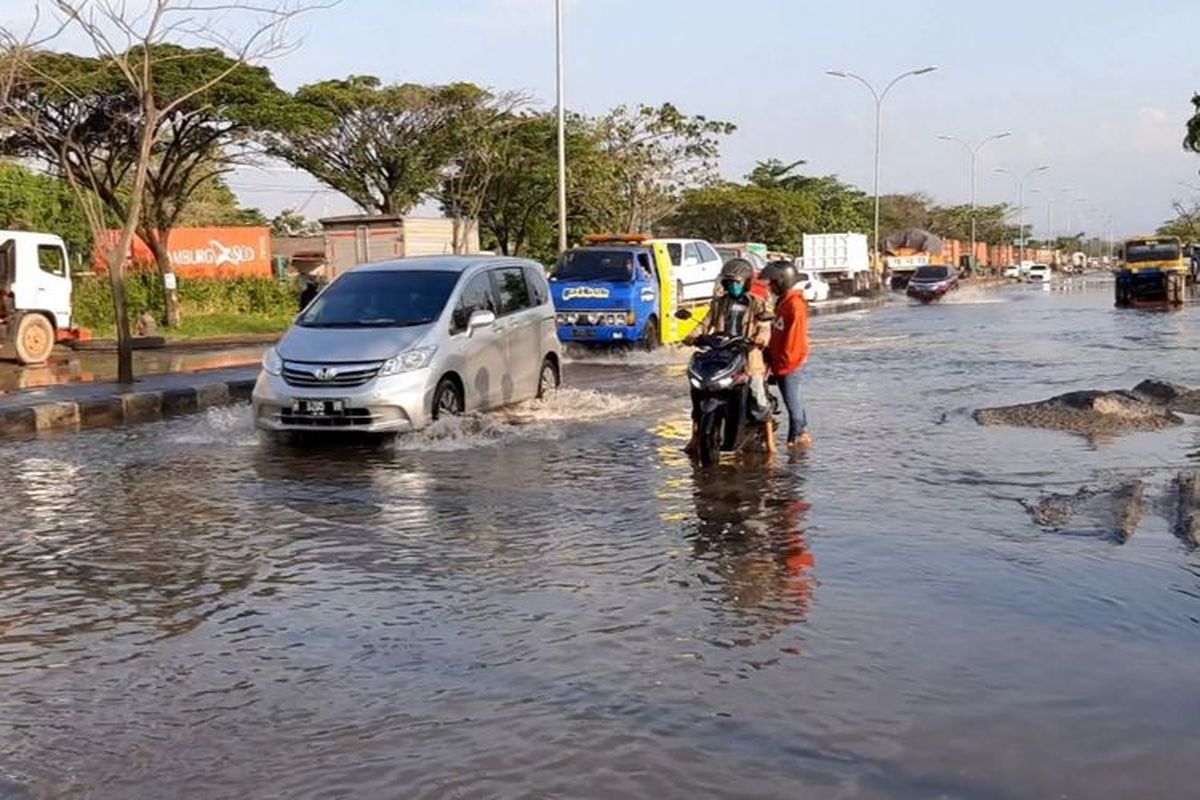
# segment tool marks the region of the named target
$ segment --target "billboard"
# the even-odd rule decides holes
[[[177,228],[172,230],[167,243],[168,254],[174,273],[183,278],[214,277],[272,276],[270,230],[266,227],[213,227],[209,228]],[[138,265],[154,265],[153,255],[140,238],[134,238],[131,262]],[[98,271],[103,271],[103,258],[98,249],[94,256],[95,265]],[[119,235],[119,231],[111,230],[107,232],[112,242]]]

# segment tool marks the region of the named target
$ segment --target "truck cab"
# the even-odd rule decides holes
[[[598,344],[635,343],[652,350],[661,344],[681,341],[705,315],[711,294],[702,300],[687,301],[679,297],[672,259],[666,243],[634,235],[624,236],[590,236],[583,246],[564,251],[550,279],[560,341],[565,343]],[[679,306],[688,306],[693,312],[690,321],[677,320],[674,313]]]
[[[72,286],[67,250],[62,239],[54,234],[0,230],[0,286],[3,292],[3,304],[0,308],[0,332],[4,336],[0,348],[0,357],[16,360],[23,364],[38,364],[47,361],[58,338],[71,329],[71,304]]]

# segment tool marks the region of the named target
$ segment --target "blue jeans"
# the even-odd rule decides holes
[[[803,369],[798,369],[778,379],[784,404],[787,411],[789,424],[787,436],[787,442],[792,442],[799,438],[805,431],[807,427],[807,419],[804,404],[802,381]]]

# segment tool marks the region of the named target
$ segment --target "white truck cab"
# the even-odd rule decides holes
[[[72,287],[67,250],[62,239],[54,234],[23,231],[0,230],[0,288],[3,292],[3,306],[0,310],[0,357],[14,359],[23,364],[38,364],[47,361],[60,333],[71,329],[71,303]]]

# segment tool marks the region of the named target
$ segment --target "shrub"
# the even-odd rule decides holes
[[[297,311],[298,288],[292,284],[271,278],[242,276],[234,278],[179,278],[178,283],[181,311],[185,319],[191,316],[224,315],[290,316]],[[115,326],[111,288],[107,277],[91,275],[77,278],[73,290],[73,312],[76,325],[97,330],[112,330]],[[165,296],[160,277],[156,273],[138,272],[127,276],[126,291],[131,323],[148,310],[161,322],[165,319]]]

